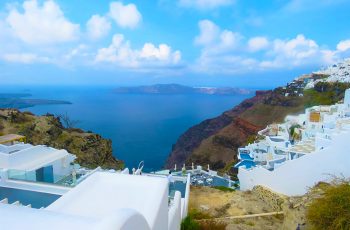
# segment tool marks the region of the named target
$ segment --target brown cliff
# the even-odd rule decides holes
[[[245,145],[250,140],[254,138],[258,131],[270,123],[283,121],[286,115],[303,111],[304,107],[304,101],[303,97],[293,96],[295,97],[286,97],[277,89],[273,91],[258,91],[255,96],[244,101],[232,109],[225,112],[219,117],[205,121],[191,128],[180,137],[177,143],[173,146],[173,150],[170,155],[167,162],[166,167],[172,168],[176,164],[180,165],[184,163],[189,164],[193,163],[205,165],[210,164],[212,168],[217,169],[224,168],[228,163],[232,164],[237,162],[237,148]]]
[[[189,164],[193,163],[203,165],[210,164],[213,169],[221,169],[237,162],[237,148],[245,145],[249,142],[254,140],[257,132],[272,123],[281,123],[287,115],[303,112],[305,108],[315,105],[328,105],[336,103],[343,98],[345,89],[350,87],[350,83],[318,83],[314,89],[303,90],[303,83],[297,82],[293,82],[285,87],[280,87],[273,90],[265,91],[257,91],[255,96],[244,101],[232,109],[215,118],[204,121],[198,125],[194,126],[185,132],[178,140],[174,146],[166,163],[166,168],[173,168],[174,164],[181,165],[184,163]]]

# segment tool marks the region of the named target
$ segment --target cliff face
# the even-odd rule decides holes
[[[36,116],[27,112],[20,112],[17,110],[0,109],[0,135],[12,133],[20,134],[26,136],[27,142],[36,145],[45,145],[59,149],[65,149],[69,152],[77,156],[77,163],[85,167],[92,168],[99,166],[106,168],[120,169],[123,166],[123,162],[114,158],[112,154],[112,145],[111,140],[104,139],[100,135],[89,132],[85,132],[79,129],[68,129],[64,128],[59,118],[52,116],[54,115]]]
[[[304,108],[303,97],[284,97],[277,89],[273,91],[258,91],[255,96],[242,102],[242,103],[230,110],[225,112],[221,116],[207,120],[191,128],[181,136],[174,146],[165,166],[171,168],[176,164],[181,165],[184,163],[189,164],[193,162],[196,164],[210,164],[212,168],[217,169],[224,168],[226,164],[237,162],[237,148],[244,145],[256,135],[258,131],[262,129],[267,125],[274,122],[281,122],[287,114],[301,112]]]
[[[282,88],[282,87],[267,91],[257,91],[255,96],[242,102],[234,108],[225,112],[220,116],[205,121],[191,128],[182,135],[174,146],[166,163],[166,168],[173,168],[174,164],[181,165],[184,163],[189,164],[193,163],[203,165],[210,164],[211,168],[216,169],[221,169],[237,162],[237,148],[244,146],[249,142],[254,140],[258,131],[272,123],[281,123],[287,115],[297,114],[304,111],[305,107],[309,107],[315,105],[330,105],[339,102],[344,96],[345,90],[350,87],[350,83],[342,83],[338,82],[334,83],[317,83],[313,89],[303,90],[304,85],[303,81],[295,81]]]

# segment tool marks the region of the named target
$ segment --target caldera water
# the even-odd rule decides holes
[[[1,93],[28,93],[33,95],[29,98],[62,100],[71,102],[73,104],[51,105],[43,105],[22,109],[30,111],[37,115],[42,115],[48,113],[58,115],[67,113],[72,120],[78,120],[77,127],[97,133],[104,137],[112,140],[114,157],[124,161],[128,168],[136,167],[140,161],[145,161],[145,171],[158,170],[162,168],[172,148],[179,136],[192,126],[206,119],[215,117],[238,104],[252,95],[245,95],[226,96],[218,95],[169,95],[131,94],[115,94],[112,87],[77,87],[29,86],[1,87]]]

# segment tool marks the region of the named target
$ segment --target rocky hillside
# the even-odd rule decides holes
[[[28,112],[21,112],[17,110],[0,109],[0,135],[13,133],[26,136],[27,142],[36,145],[45,145],[59,149],[65,149],[69,152],[77,156],[77,163],[85,167],[92,168],[99,166],[106,168],[120,169],[123,165],[123,162],[114,158],[112,154],[112,149],[111,140],[107,140],[96,134],[89,132],[85,132],[79,129],[69,128],[71,129],[64,128],[59,118],[49,114],[44,116],[36,116]]]
[[[171,169],[175,164],[180,165],[184,163],[189,164],[193,163],[203,165],[210,164],[213,169],[220,169],[227,168],[237,162],[237,148],[245,145],[249,142],[255,140],[257,132],[267,126],[268,124],[282,122],[287,115],[299,113],[304,111],[305,107],[321,104],[334,104],[343,98],[345,89],[350,87],[350,83],[333,83],[321,82],[317,83],[313,89],[304,90],[306,83],[302,80],[297,80],[290,83],[285,87],[280,87],[270,91],[257,91],[255,96],[244,101],[234,108],[225,112],[218,117],[204,121],[186,131],[178,140],[174,146],[165,166]]]
[[[189,217],[206,229],[258,230],[262,229],[271,230],[295,230],[299,224],[300,229],[348,229],[349,223],[344,215],[348,214],[347,210],[348,206],[345,200],[349,200],[349,187],[348,182],[343,183],[335,181],[330,184],[321,182],[310,188],[308,192],[302,196],[297,196],[289,197],[275,192],[262,186],[256,186],[250,191],[238,191],[223,190],[219,187],[191,187],[189,207]],[[327,228],[316,226],[312,226],[317,219],[317,224],[331,227]],[[339,221],[344,225],[330,225]],[[225,227],[219,228],[213,228],[218,225]],[[339,199],[345,202],[338,202]],[[328,214],[326,219],[324,214]],[[329,209],[334,206],[334,209]]]

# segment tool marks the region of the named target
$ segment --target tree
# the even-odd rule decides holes
[[[75,126],[80,122],[76,120],[72,120],[69,116],[67,112],[65,113],[58,116],[58,117],[61,121],[63,123],[64,127],[70,129],[75,127]]]

